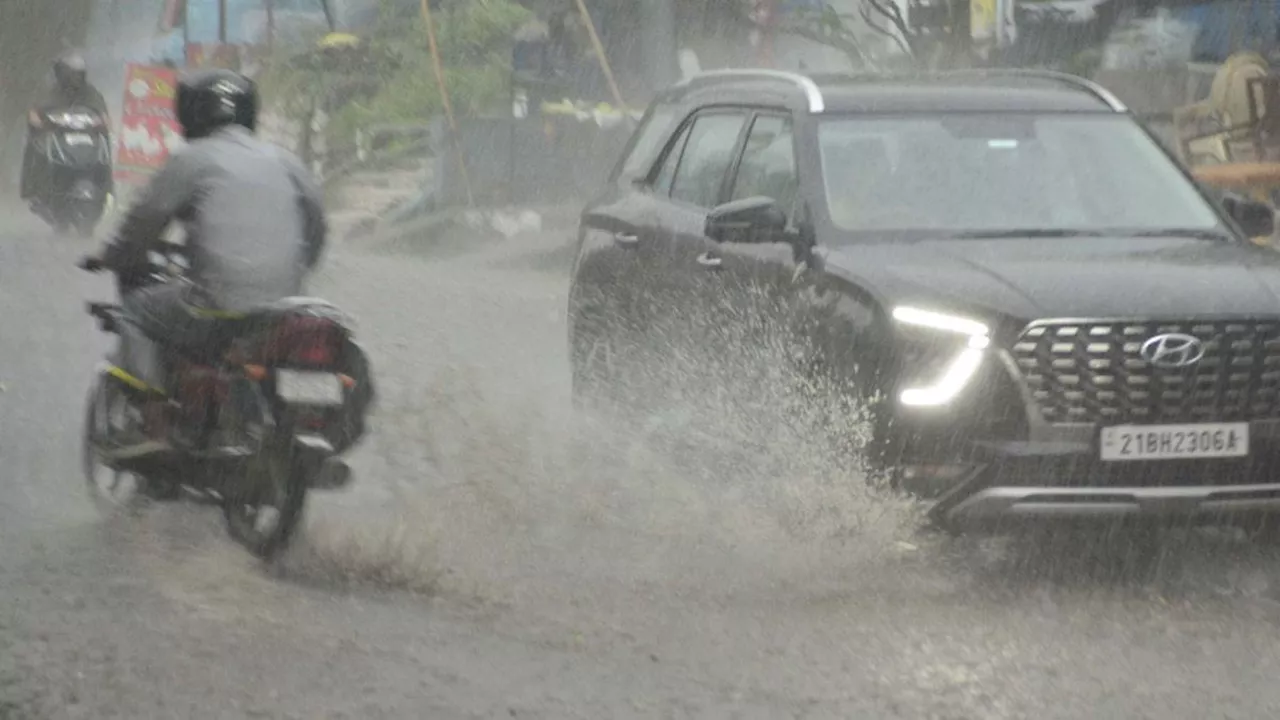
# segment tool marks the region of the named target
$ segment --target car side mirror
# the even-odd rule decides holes
[[[1268,237],[1273,234],[1275,227],[1275,219],[1273,207],[1265,203],[1237,196],[1228,195],[1222,199],[1224,209],[1249,237]]]
[[[714,208],[706,220],[705,235],[718,242],[747,243],[770,243],[779,241],[786,227],[786,215],[772,198],[757,196],[729,202]]]

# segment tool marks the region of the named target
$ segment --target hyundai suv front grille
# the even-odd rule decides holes
[[[1162,321],[1076,322],[1054,320],[1037,322],[1027,328],[1012,348],[1013,358],[1039,412],[1051,423],[1139,422],[1162,423],[1251,420],[1280,418],[1280,320],[1252,321],[1166,322]],[[1179,368],[1156,367],[1143,358],[1142,347],[1151,338],[1170,333],[1190,335],[1203,343],[1203,357]]]

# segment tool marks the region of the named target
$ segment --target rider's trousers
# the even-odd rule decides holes
[[[122,299],[125,321],[121,330],[118,363],[121,368],[156,392],[162,393],[166,390],[168,375],[163,348],[165,344],[186,347],[200,345],[207,330],[207,324],[196,315],[196,306],[191,303],[193,287],[184,281],[173,281],[168,283],[146,286],[131,292]]]

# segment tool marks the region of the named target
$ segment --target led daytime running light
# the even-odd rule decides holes
[[[980,368],[990,342],[988,325],[975,320],[912,307],[898,307],[893,310],[892,316],[897,321],[908,325],[969,336],[966,346],[948,365],[938,380],[930,386],[903,389],[899,399],[904,405],[922,407],[934,407],[947,404],[957,397],[972,380]]]

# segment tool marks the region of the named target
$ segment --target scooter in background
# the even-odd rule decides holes
[[[104,116],[90,108],[78,106],[41,113],[38,117],[41,134],[37,140],[39,161],[45,163],[45,181],[40,191],[32,200],[32,210],[59,232],[72,230],[85,237],[91,236],[109,204],[114,190],[110,131]]]

